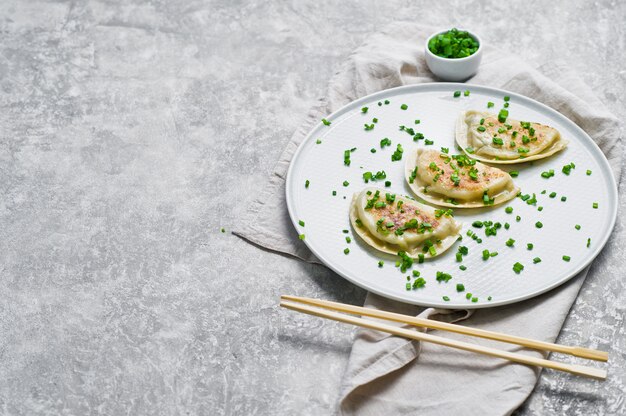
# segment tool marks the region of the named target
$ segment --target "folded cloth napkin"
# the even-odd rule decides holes
[[[341,414],[497,415],[510,414],[528,397],[538,379],[538,369],[471,353],[405,339],[369,330],[360,330],[357,335],[343,380],[337,412]],[[234,229],[235,234],[259,246],[313,263],[320,263],[298,238],[287,214],[285,198],[285,177],[292,155],[313,125],[326,115],[354,100],[377,91],[402,85],[436,81],[424,63],[423,50],[425,39],[435,28],[397,22],[371,37],[353,53],[330,82],[326,96],[314,106],[283,152],[265,189],[250,205],[241,224],[246,224],[246,228]],[[586,131],[600,147],[608,159],[616,178],[619,183],[622,152],[620,124],[585,85],[564,66],[550,63],[535,69],[511,54],[486,46],[479,73],[467,82],[501,88],[531,97],[563,113]],[[472,314],[467,311],[452,311],[407,305],[369,293],[364,306],[452,322],[461,319],[473,327],[520,335],[550,342],[555,340],[588,272],[588,267],[567,283],[541,296],[516,304],[495,308],[479,310]],[[511,351],[519,351],[524,348],[476,339],[479,344],[496,346]],[[526,354],[542,357],[542,353],[530,350]],[[446,334],[451,338],[461,338],[454,334]]]

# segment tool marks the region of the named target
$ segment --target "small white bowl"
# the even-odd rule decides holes
[[[440,34],[447,33],[449,29],[437,32],[432,35],[426,40],[425,53],[426,63],[433,74],[438,78],[444,81],[464,81],[477,73],[482,58],[483,42],[476,34],[463,29],[458,29],[461,31],[467,31],[469,35],[477,41],[479,45],[477,51],[468,57],[460,58],[445,58],[437,56],[430,51],[428,46],[431,39]]]

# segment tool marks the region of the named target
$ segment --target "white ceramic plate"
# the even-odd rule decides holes
[[[448,308],[481,308],[513,303],[541,294],[567,281],[592,261],[606,243],[615,223],[617,208],[616,185],[606,158],[588,135],[571,121],[556,111],[527,97],[497,89],[465,84],[447,83],[433,83],[400,87],[380,92],[355,101],[329,116],[330,127],[320,123],[314,127],[295,153],[287,175],[286,195],[289,214],[298,234],[305,234],[305,243],[321,261],[344,278],[372,292],[407,303]],[[416,146],[425,146],[423,140],[415,143],[409,134],[398,129],[400,125],[411,127],[436,143],[429,148],[449,147],[451,153],[460,153],[454,142],[454,125],[460,110],[487,110],[487,101],[496,103],[490,111],[497,113],[503,105],[505,95],[510,96],[509,117],[546,124],[557,128],[569,142],[568,148],[545,160],[513,165],[498,165],[503,169],[520,171],[519,177],[514,179],[524,194],[537,194],[537,206],[529,205],[519,198],[497,207],[471,210],[455,209],[455,218],[463,223],[463,240],[439,257],[413,266],[427,282],[424,288],[406,290],[407,275],[394,266],[398,256],[387,255],[367,246],[350,227],[348,212],[352,195],[367,186],[385,187],[383,182],[364,184],[362,172],[384,170],[392,184],[387,191],[413,196],[404,179],[404,166],[407,155]],[[510,224],[510,230],[501,228],[496,236],[486,237],[484,230],[471,227],[475,220],[490,220]],[[462,262],[468,270],[461,271],[455,257],[459,245],[468,246],[469,253]],[[399,142],[405,148],[402,161],[391,162],[391,156]],[[454,277],[446,284],[435,281],[437,270],[449,273]],[[351,166],[344,166],[344,149],[358,148],[351,155]],[[572,161],[577,167],[567,176],[562,172],[562,167]],[[465,235],[469,228],[483,239],[480,244]],[[500,253],[486,261],[481,258],[483,249]],[[392,140],[392,145],[381,150],[379,143],[384,136]],[[511,269],[515,262],[523,263],[525,269],[518,275]],[[370,124],[375,116],[379,120],[373,130],[365,131],[364,123]],[[555,176],[545,180],[540,173],[554,168]],[[471,91],[470,96],[453,97],[454,90]],[[456,292],[456,283],[464,284],[466,292]],[[512,249],[504,244],[510,237],[516,241]],[[465,299],[468,291],[478,302]],[[514,207],[512,215],[505,212],[506,206]],[[543,222],[543,229],[535,228],[536,221]],[[541,257],[541,263],[533,264],[534,257]],[[360,111],[363,106],[370,108],[365,115]],[[378,268],[378,260],[384,260],[384,267]],[[572,257],[568,263],[562,259],[564,255]],[[535,244],[532,250],[527,250],[527,243]],[[408,110],[401,110],[401,104],[407,104]],[[351,243],[346,242],[345,236],[351,236]],[[558,197],[548,197],[554,190]],[[597,210],[592,207],[593,201],[598,203]],[[301,220],[305,222],[304,228],[297,223]],[[379,106],[385,100],[391,104]],[[306,189],[305,180],[311,181]]]

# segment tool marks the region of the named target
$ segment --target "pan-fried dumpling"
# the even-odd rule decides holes
[[[497,205],[512,199],[518,194],[519,190],[508,173],[497,168],[485,165],[464,155],[450,155],[440,151],[418,148],[412,155],[407,158],[405,173],[408,184],[414,193],[423,200],[441,206],[465,208],[483,207],[487,205]]]
[[[381,251],[392,254],[396,254],[401,251],[406,252],[411,258],[425,258],[434,257],[444,252],[458,239],[461,228],[461,224],[454,220],[452,210],[438,210],[405,197],[375,188],[369,188],[354,194],[350,209],[350,219],[356,233],[369,245]]]
[[[478,160],[498,164],[507,164],[520,163],[547,157],[565,148],[568,142],[562,138],[557,129],[537,123],[507,119],[503,122],[499,121],[499,116],[487,112],[471,111],[464,111],[459,116],[456,126],[456,141],[466,154]]]

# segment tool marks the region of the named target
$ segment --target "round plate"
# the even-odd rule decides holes
[[[327,117],[332,124],[326,126],[321,122],[313,128],[295,153],[287,175],[286,197],[289,214],[298,234],[305,234],[304,242],[322,262],[343,277],[365,289],[386,297],[417,305],[451,308],[481,308],[513,303],[541,294],[567,281],[591,262],[604,246],[614,226],[617,210],[616,185],[607,160],[592,139],[574,123],[553,109],[524,96],[488,87],[451,83],[432,83],[399,87],[374,94],[353,102]],[[462,240],[440,256],[422,264],[415,263],[412,269],[403,273],[395,265],[398,257],[381,253],[365,244],[351,229],[348,213],[352,195],[367,186],[376,186],[389,192],[413,196],[404,178],[404,166],[407,155],[417,146],[438,149],[445,146],[451,153],[460,153],[454,143],[454,125],[460,110],[486,110],[489,100],[496,105],[488,111],[497,113],[504,103],[503,96],[510,96],[509,118],[543,123],[556,128],[570,143],[566,149],[544,160],[512,165],[493,165],[508,171],[517,170],[520,174],[514,180],[524,194],[536,194],[537,205],[530,205],[519,198],[497,207],[454,211],[455,218],[463,223]],[[477,220],[510,223],[510,229],[500,228],[495,236],[486,236],[484,228],[473,228],[472,223]],[[365,171],[375,172],[385,170],[391,186],[385,189],[384,181],[365,183],[362,176]],[[407,276],[413,281],[412,270],[418,270],[427,283],[424,288],[406,290]],[[414,142],[412,136],[399,129],[400,124],[413,128],[435,144],[425,146],[425,140]],[[458,264],[455,255],[459,245],[469,247],[469,254]],[[405,151],[401,161],[392,161],[391,157],[399,143]],[[449,282],[437,282],[435,277],[438,270],[453,275]],[[353,149],[350,166],[344,166],[344,150]],[[562,166],[573,162],[575,167],[568,176],[562,172]],[[486,249],[499,254],[484,261],[481,253]],[[452,97],[456,90],[470,90],[470,96]],[[482,239],[481,244],[466,235],[470,229]],[[387,137],[393,144],[381,150],[380,140]],[[547,180],[540,173],[553,168],[555,175]],[[512,270],[517,261],[525,267],[518,275]],[[465,292],[456,292],[458,282],[464,284]],[[510,238],[516,240],[512,248],[504,244]],[[364,124],[374,124],[373,130],[365,130]],[[513,207],[513,212],[507,215],[505,207]],[[539,220],[544,224],[539,230],[535,225]],[[478,301],[466,299],[468,293]],[[532,251],[527,248],[527,243],[533,243]],[[378,266],[379,259],[384,261],[383,267]],[[532,262],[538,256],[542,262]],[[364,114],[361,107],[369,107]]]

